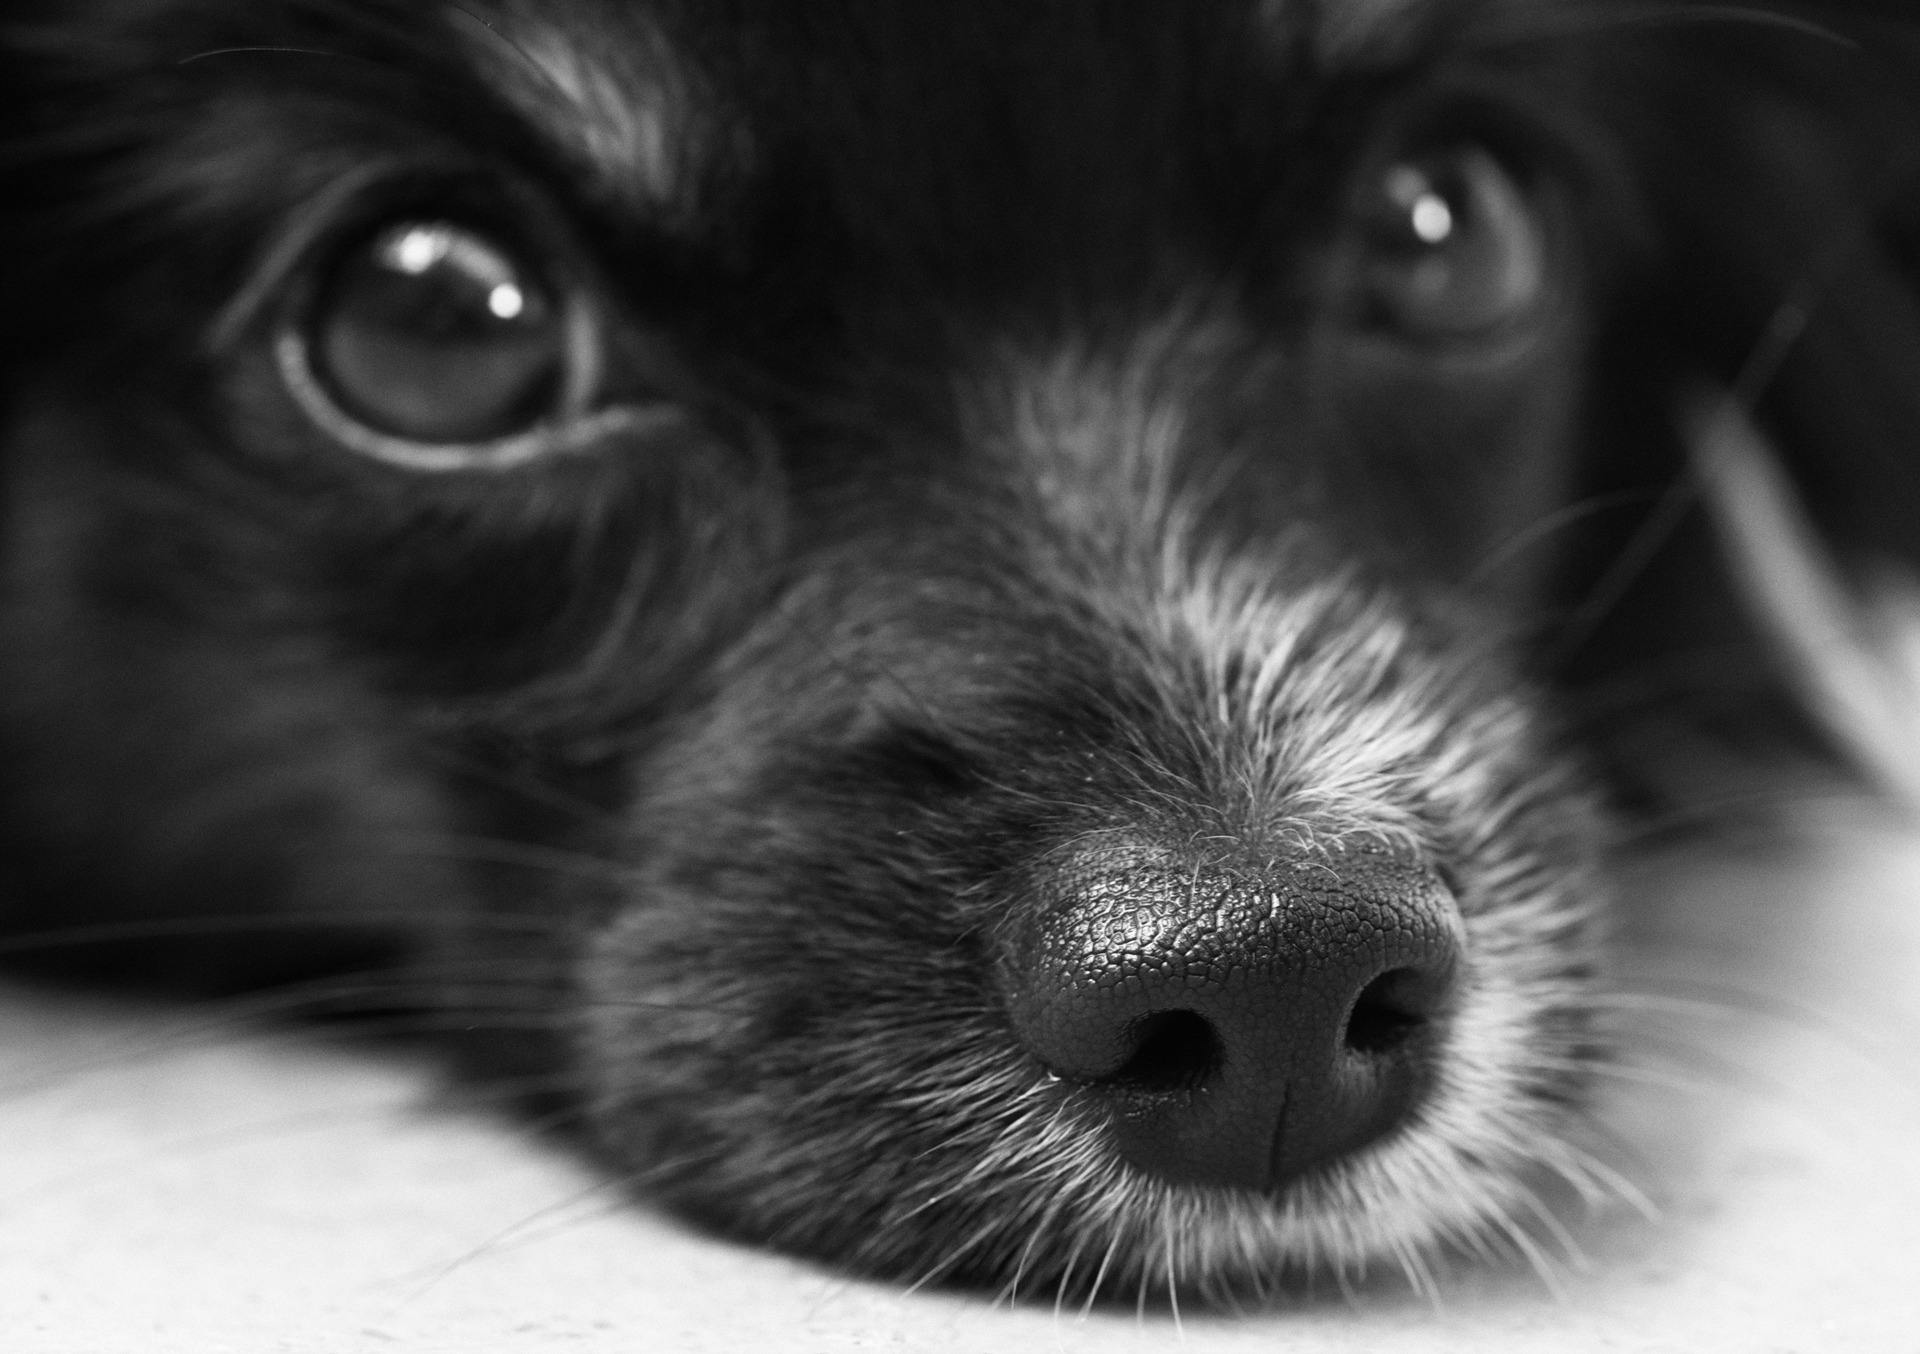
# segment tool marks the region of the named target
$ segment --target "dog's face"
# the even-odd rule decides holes
[[[776,4],[118,0],[8,19],[16,122],[0,619],[9,863],[24,918],[260,915],[277,964],[343,935],[398,937],[435,996],[528,1035],[528,1055],[573,1090],[619,1168],[718,1226],[876,1271],[1085,1291],[1258,1288],[1296,1272],[1424,1261],[1444,1245],[1521,1253],[1543,1189],[1596,1176],[1578,1133],[1605,903],[1601,815],[1537,694],[1528,641],[1587,575],[1556,514],[1580,495],[1658,475],[1643,421],[1665,392],[1618,382],[1637,210],[1586,25],[1543,3]]]

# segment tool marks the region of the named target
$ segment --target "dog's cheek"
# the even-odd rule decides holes
[[[191,498],[126,471],[106,430],[72,410],[41,403],[7,429],[9,472],[0,577],[0,735],[16,792],[5,808],[8,926],[24,928],[171,917],[192,919],[191,937],[49,953],[48,962],[88,969],[125,965],[144,979],[219,986],[303,974],[412,948],[443,928],[465,893],[457,868],[417,844],[447,831],[451,814],[439,790],[421,771],[402,720],[316,630],[270,614],[288,600],[270,585],[238,595],[215,581],[232,561],[215,524],[186,507]]]
[[[955,658],[956,634],[981,633],[930,602],[918,615],[911,599],[814,609],[803,595],[773,627],[779,637],[724,662],[712,705],[684,719],[639,767],[626,849],[634,870],[606,924],[585,940],[576,1031],[593,1124],[613,1159],[650,1193],[727,1230],[872,1268],[906,1273],[952,1245],[955,1209],[1018,1216],[990,1186],[959,1194],[945,1207],[916,1208],[1002,1153],[1007,1102],[1036,1078],[1008,1028],[991,972],[991,937],[979,905],[991,862],[1014,850],[1006,817],[995,812],[944,735],[979,734],[982,710],[965,693],[1005,687]],[[908,689],[925,696],[909,719],[897,707]]]
[[[953,1113],[974,1087],[973,1109],[987,1111],[995,1087],[1029,1080],[1004,1025],[977,934],[967,934],[924,849],[861,824],[854,805],[787,801],[770,806],[775,822],[716,805],[657,868],[642,868],[616,916],[590,943],[577,1028],[595,1127],[610,1155],[650,1193],[725,1229],[817,1254],[861,1255],[884,1227],[902,1253],[902,1203],[992,1157],[996,1130],[990,1119]],[[922,1245],[936,1246],[947,1212],[926,1217]]]

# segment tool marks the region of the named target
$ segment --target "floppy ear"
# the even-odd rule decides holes
[[[1669,38],[1652,119],[1641,126],[1658,236],[1676,379],[1717,383],[1754,411],[1813,521],[1849,571],[1891,560],[1920,562],[1920,22],[1883,18],[1881,0],[1829,0],[1800,10],[1793,21],[1752,17],[1686,25]]]
[[[1914,806],[1920,806],[1920,24],[1897,20],[1876,0],[1804,10],[1816,26],[1753,21],[1681,41],[1668,74],[1684,128],[1654,160],[1673,338],[1678,416],[1690,472],[1731,578],[1799,701],[1856,765]]]
[[[1546,659],[1620,744],[1610,755],[1627,776],[1674,741],[1666,729],[1706,723],[1742,738],[1792,726],[1796,704],[1844,726],[1842,745],[1873,740],[1840,716],[1803,658],[1835,650],[1812,636],[1875,632],[1851,613],[1890,563],[1920,572],[1920,15],[1904,0],[1813,0],[1792,10],[1768,0],[1626,3],[1573,10],[1593,79],[1577,96],[1617,158],[1602,166],[1618,189],[1595,197],[1591,227],[1602,280],[1582,503],[1586,534],[1572,543],[1564,577],[1565,613]],[[1793,556],[1827,587],[1782,591],[1782,575],[1757,566]],[[1748,495],[1754,483],[1774,486],[1770,509]],[[1743,454],[1753,474],[1727,470]]]

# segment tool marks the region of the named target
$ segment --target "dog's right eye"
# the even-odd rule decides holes
[[[307,415],[342,443],[380,460],[418,470],[500,469],[579,442],[591,429],[604,364],[602,318],[578,287],[548,279],[504,240],[456,221],[422,218],[388,223],[344,251],[312,291],[308,304],[281,331],[278,354],[282,378]]]
[[[1472,343],[1498,335],[1537,312],[1549,289],[1548,241],[1543,221],[1519,184],[1489,152],[1468,145],[1437,154],[1398,160],[1379,176],[1376,201],[1368,208],[1368,259],[1362,285],[1372,321],[1408,337],[1428,343]]]
[[[482,235],[446,222],[409,222],[383,230],[344,259],[315,307],[311,337],[315,370],[346,410],[370,425],[404,438],[437,443],[491,440],[515,431],[545,414],[559,393],[569,355],[562,305],[508,251]]]

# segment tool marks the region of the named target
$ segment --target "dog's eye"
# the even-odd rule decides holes
[[[490,441],[520,430],[554,412],[566,389],[573,345],[567,313],[545,284],[501,245],[470,229],[450,223],[420,221],[391,225],[345,256],[317,300],[308,335],[314,372],[345,411],[372,428],[402,438],[435,444]]]
[[[504,240],[455,221],[424,217],[395,221],[354,242],[302,292],[303,301],[286,311],[273,346],[280,377],[301,410],[336,442],[366,456],[413,471],[504,470],[559,453],[591,450],[613,433],[677,418],[677,404],[630,390],[638,403],[612,401],[607,387],[609,318],[564,259],[545,273]]]
[[[1533,311],[1547,288],[1547,251],[1543,225],[1525,192],[1491,154],[1472,146],[1423,158],[1401,160],[1388,166],[1377,182],[1377,199],[1370,209],[1370,246],[1362,281],[1371,320],[1421,340],[1468,340],[1489,336]]]

